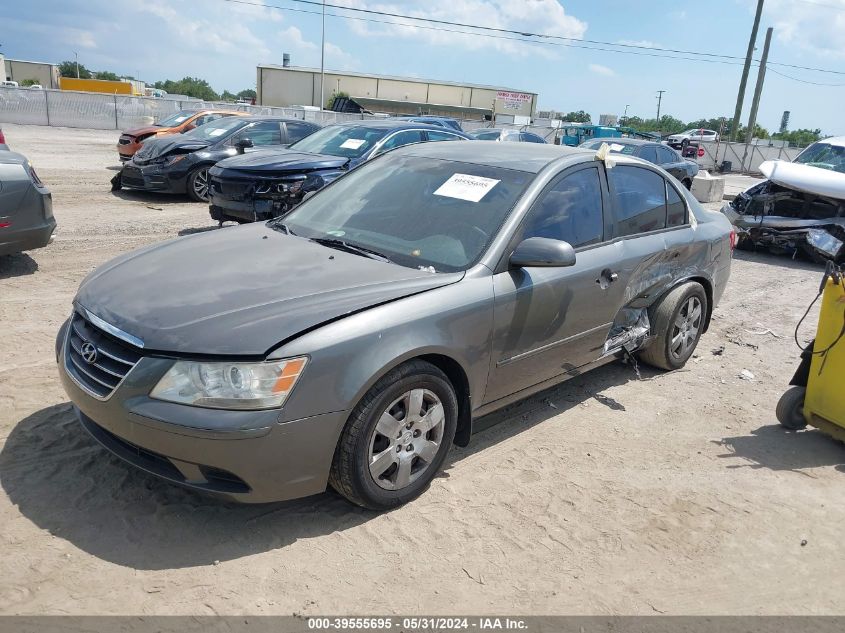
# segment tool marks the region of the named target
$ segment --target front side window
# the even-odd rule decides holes
[[[281,220],[290,232],[301,238],[341,240],[348,244],[376,251],[397,264],[413,268],[433,268],[438,272],[452,272],[467,269],[477,262],[534,176],[528,172],[453,161],[389,154],[360,166],[305,201]]]
[[[238,140],[247,138],[251,140],[254,146],[278,145],[281,144],[281,136],[279,123],[275,121],[261,121],[247,127],[236,134],[233,139],[233,142]]]
[[[444,132],[439,131],[427,130],[428,141],[444,141],[463,140],[462,138],[456,135],[443,131]]]
[[[651,170],[639,167],[617,165],[607,171],[616,223],[615,237],[623,237],[662,229],[666,227],[666,187],[664,178]]]
[[[298,141],[313,133],[317,128],[306,123],[292,122],[287,122],[286,125],[288,138],[288,142],[291,143]]]
[[[525,220],[522,238],[541,237],[565,241],[576,247],[602,242],[604,229],[602,206],[601,184],[598,170],[594,168],[586,168],[564,176],[543,193],[535,203]]]

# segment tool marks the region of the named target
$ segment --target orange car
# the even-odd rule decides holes
[[[140,148],[144,141],[161,136],[185,132],[220,118],[231,116],[249,116],[250,112],[216,110],[182,110],[171,115],[154,125],[128,130],[121,134],[117,147],[121,161],[128,161]]]

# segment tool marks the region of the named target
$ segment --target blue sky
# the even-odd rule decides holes
[[[496,85],[538,92],[540,108],[564,111],[585,109],[597,120],[599,113],[631,114],[655,116],[657,89],[666,90],[661,111],[685,120],[732,114],[741,70],[741,65],[697,62],[556,46],[522,44],[506,40],[326,17],[326,68]],[[88,68],[138,76],[146,81],[190,75],[206,78],[218,92],[254,87],[257,63],[281,63],[282,52],[289,52],[296,66],[320,66],[320,19],[317,15],[214,0],[31,0],[27,3],[6,1],[0,15],[2,52],[8,57],[56,62],[72,58],[75,50]],[[753,16],[755,0],[712,0],[708,3],[655,0],[327,0],[335,4],[569,37],[744,56]],[[845,0],[767,0],[758,40],[759,55],[767,26],[776,28],[769,61],[842,71],[839,76],[777,66],[767,75],[758,122],[771,130],[777,129],[783,110],[791,110],[790,128],[819,127],[828,134],[845,134],[842,105],[845,82]],[[254,3],[309,10],[316,8],[287,0],[247,0]],[[757,71],[753,68],[743,114],[746,121]],[[841,85],[819,87],[806,82]]]

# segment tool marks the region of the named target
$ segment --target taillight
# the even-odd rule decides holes
[[[6,144],[5,136],[4,135],[1,129],[0,132],[0,144]]]
[[[698,152],[698,157],[701,158],[705,155],[705,151],[703,147],[699,147]]]
[[[737,243],[737,234],[735,230],[731,230],[730,235],[730,247],[732,252],[735,248]]]
[[[32,181],[36,186],[40,187],[44,187],[44,184],[38,176],[31,164],[28,167],[28,171]]]

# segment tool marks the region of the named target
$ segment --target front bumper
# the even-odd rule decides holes
[[[330,413],[284,422],[283,411],[229,411],[191,407],[152,399],[147,396],[154,385],[172,363],[169,359],[143,357],[107,398],[95,397],[80,386],[67,370],[67,322],[60,331],[56,346],[60,378],[83,427],[96,440],[115,455],[141,469],[168,481],[201,491],[214,493],[239,502],[260,503],[287,500],[319,493],[325,490],[336,443],[347,416],[345,412]]]
[[[134,161],[127,162],[121,172],[121,187],[128,189],[183,194],[187,192],[187,173],[181,170],[177,172],[159,165],[137,165]]]

